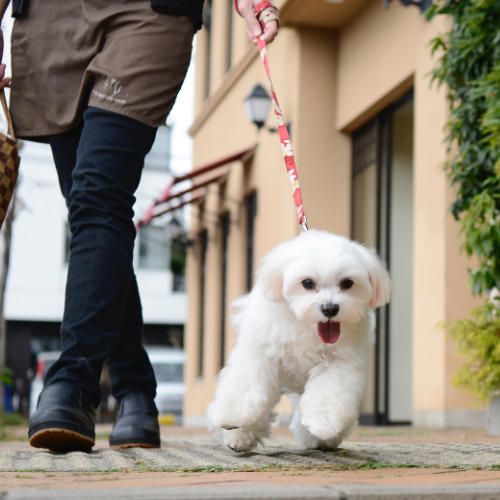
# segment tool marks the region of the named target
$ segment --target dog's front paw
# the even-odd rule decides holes
[[[224,444],[232,450],[236,452],[249,452],[256,447],[257,447],[260,441],[256,435],[248,429],[236,429],[232,430],[223,430],[223,440]]]
[[[326,443],[337,443],[341,435],[346,435],[351,428],[356,424],[357,419],[357,415],[353,416],[341,415],[337,412],[334,412],[315,414],[311,412],[307,412],[301,416],[301,424],[308,429],[310,433]],[[331,446],[327,444],[327,447],[336,447],[338,444]]]
[[[311,417],[302,417],[301,422],[304,427],[314,436],[322,440],[328,440],[336,437],[342,430],[332,422],[325,422],[324,419],[320,419]]]
[[[328,452],[337,450],[344,438],[344,433],[341,433],[341,434],[332,439],[326,440],[318,440],[318,442],[315,448],[321,451]]]

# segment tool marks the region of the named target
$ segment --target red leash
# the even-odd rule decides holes
[[[286,167],[288,172],[292,190],[294,202],[296,207],[299,225],[304,232],[308,230],[306,214],[303,207],[297,169],[294,155],[287,127],[276,95],[273,88],[270,72],[265,41],[262,36],[257,39],[260,53],[269,82],[270,89],[273,102],[273,107],[277,126],[282,149]]]
[[[263,35],[257,39],[260,53],[268,79],[273,103],[273,107],[280,140],[284,158],[292,189],[294,202],[296,207],[299,225],[303,231],[308,231],[307,221],[302,202],[301,193],[297,169],[294,155],[287,127],[276,95],[273,88],[270,72],[265,41]],[[266,23],[270,20],[277,20],[279,24],[279,14],[276,8],[268,1],[264,0],[254,7],[255,14],[260,22],[263,32]],[[234,0],[235,10],[241,15],[238,9],[237,0]]]

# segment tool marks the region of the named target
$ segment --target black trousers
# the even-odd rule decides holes
[[[145,156],[151,149],[157,130],[123,115],[91,107],[85,111],[83,124],[75,130],[49,137],[62,191],[66,201],[71,238],[64,315],[61,329],[62,353],[58,361],[49,369],[45,379],[45,387],[55,383],[67,383],[78,387],[90,404],[97,408],[101,399],[99,381],[104,361],[108,361],[113,396],[118,400],[131,392],[142,392],[153,398],[156,393],[156,383],[153,370],[141,341],[143,327],[142,308],[136,279],[133,269],[133,251],[136,232],[133,222],[134,195],[140,180]]]

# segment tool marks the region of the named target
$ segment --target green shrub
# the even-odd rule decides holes
[[[429,19],[440,14],[451,17],[451,30],[432,41],[432,53],[440,55],[439,62],[433,72],[433,80],[446,85],[451,117],[447,126],[447,139],[450,145],[449,152],[455,153],[446,166],[448,177],[457,194],[450,208],[451,213],[461,223],[460,231],[464,238],[463,248],[469,257],[475,256],[477,265],[469,270],[469,282],[474,296],[488,293],[493,287],[500,288],[500,0],[436,0],[426,13]],[[500,319],[497,305],[487,300],[484,306],[473,311],[470,319],[458,320],[448,325],[449,335],[458,343],[458,353],[466,360],[453,379],[453,384],[473,393],[480,401],[489,402],[492,396],[500,393]]]
[[[464,359],[464,363],[453,378],[453,384],[466,390],[474,395],[481,401],[488,403],[494,395],[500,395],[500,317],[497,307],[492,303],[488,301],[485,305],[472,311],[472,318],[457,320],[446,325],[450,337],[456,342],[459,355]]]
[[[27,425],[29,421],[18,413],[8,413],[0,412],[0,428],[7,426]]]
[[[471,287],[474,294],[483,294],[494,286],[500,287],[500,2],[496,0],[436,0],[426,13],[429,18],[439,15],[451,16],[451,30],[433,40],[431,52],[440,54],[439,62],[433,72],[433,79],[447,86],[447,96],[450,106],[450,120],[447,126],[449,144],[457,147],[456,154],[445,166],[451,183],[456,189],[457,195],[450,208],[452,214],[461,224],[461,232],[466,237],[463,247],[469,256],[477,256],[478,266],[469,270]]]

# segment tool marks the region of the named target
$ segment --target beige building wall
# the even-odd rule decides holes
[[[450,381],[459,364],[452,346],[437,323],[461,317],[475,305],[467,286],[466,259],[459,253],[458,226],[447,213],[452,196],[442,169],[447,153],[443,138],[443,128],[449,116],[443,88],[430,87],[428,74],[434,63],[430,55],[429,41],[447,27],[444,19],[427,22],[415,8],[406,8],[396,1],[385,11],[380,0],[348,0],[340,4],[328,4],[319,0],[309,0],[307,16],[299,16],[301,5],[295,0],[282,1],[283,26],[277,39],[268,49],[274,86],[286,121],[291,121],[291,136],[299,171],[304,205],[310,226],[349,236],[351,231],[351,133],[409,90],[414,89],[414,116],[413,325],[413,417],[414,424],[432,427],[482,425],[483,412],[474,409],[470,398],[452,387]],[[246,118],[243,101],[257,82],[267,88],[266,77],[256,48],[243,41],[244,21],[234,16],[232,66],[227,72],[227,4],[222,0],[213,0],[213,19],[211,42],[210,95],[203,94],[206,71],[207,36],[203,31],[198,35],[196,117],[191,131],[194,138],[194,165],[204,164],[256,143],[255,153],[244,162],[234,162],[224,183],[211,185],[204,204],[194,207],[191,234],[194,239],[204,227],[209,234],[205,296],[204,372],[199,374],[200,310],[200,245],[189,250],[188,263],[189,312],[186,328],[186,348],[187,352],[185,418],[187,424],[200,424],[215,391],[220,364],[221,324],[226,321],[226,358],[236,337],[228,318],[221,318],[221,229],[216,216],[229,210],[232,222],[228,243],[227,304],[246,291],[246,234],[244,197],[257,189],[258,205],[255,224],[254,270],[258,269],[259,259],[280,242],[299,233],[288,180],[277,135],[263,128],[259,134]],[[289,413],[291,407],[284,402],[279,411]],[[271,112],[266,126],[275,126]]]

